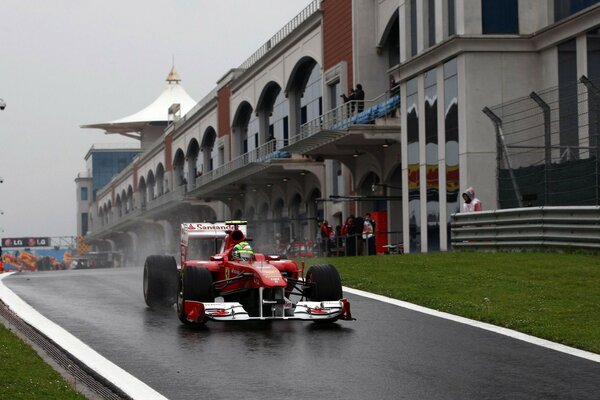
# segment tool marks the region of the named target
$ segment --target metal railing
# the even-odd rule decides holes
[[[580,207],[535,207],[453,214],[451,225],[451,241],[453,249],[516,250],[530,248],[574,248],[600,250],[600,206],[582,206]]]
[[[279,43],[312,15],[319,10],[320,0],[314,0],[303,10],[274,35],[262,46],[240,65],[240,69],[248,69],[267,53],[272,48]]]
[[[277,149],[281,148],[286,143],[283,141],[272,140],[228,162],[223,165],[204,174],[196,178],[195,182],[195,188],[200,187],[248,165],[254,163],[259,163],[268,161],[275,158],[283,158],[284,153],[280,153]],[[190,187],[192,191],[194,187]]]
[[[361,124],[368,124],[379,118],[384,118],[393,114],[400,105],[400,95],[390,95],[390,91],[387,91],[373,99],[359,101],[355,100],[349,101],[306,123],[301,126],[300,133],[290,138],[290,145],[310,137],[322,131],[331,130],[343,130],[352,125]]]

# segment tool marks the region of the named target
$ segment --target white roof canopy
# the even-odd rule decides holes
[[[111,122],[83,125],[80,128],[94,128],[103,129],[108,133],[115,133],[119,134],[132,133],[141,133],[144,127],[151,125],[157,125],[166,124],[169,119],[169,108],[174,104],[179,104],[182,116],[196,106],[196,101],[192,99],[180,84],[181,79],[173,66],[167,78],[167,85],[157,99],[145,108],[138,112],[126,117]]]

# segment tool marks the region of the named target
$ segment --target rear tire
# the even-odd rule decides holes
[[[143,288],[145,302],[150,307],[170,307],[175,303],[177,291],[177,264],[173,256],[153,255],[147,257],[144,265]]]
[[[341,280],[338,271],[333,265],[328,264],[326,265],[317,265],[310,267],[308,271],[307,270],[306,280],[310,287],[308,299],[312,301],[336,301],[342,299],[342,289]]]
[[[214,302],[214,291],[212,285],[212,276],[209,270],[204,267],[191,266],[183,268],[181,272],[178,284],[177,297],[177,313],[179,318],[182,323],[190,325],[198,325],[202,324],[206,321],[196,322],[190,322],[185,316],[183,304],[184,300],[190,300],[202,302]]]

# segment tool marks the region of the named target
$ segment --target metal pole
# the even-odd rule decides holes
[[[513,170],[510,159],[510,156],[504,139],[504,135],[502,129],[502,122],[500,118],[495,114],[487,107],[484,107],[482,111],[491,119],[494,124],[496,130],[497,138],[502,149],[503,154],[508,167],[514,192],[516,197],[519,208],[523,207],[522,206],[522,198]]]
[[[545,158],[544,181],[544,206],[549,206],[550,182],[549,177],[551,165],[551,115],[550,106],[536,93],[532,91],[529,96],[539,105],[543,112],[544,116],[544,127],[545,149]]]

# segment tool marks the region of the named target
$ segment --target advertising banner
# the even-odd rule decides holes
[[[23,237],[19,238],[2,238],[2,247],[9,248],[14,248],[37,247],[47,247],[51,246],[51,242],[49,237]]]

